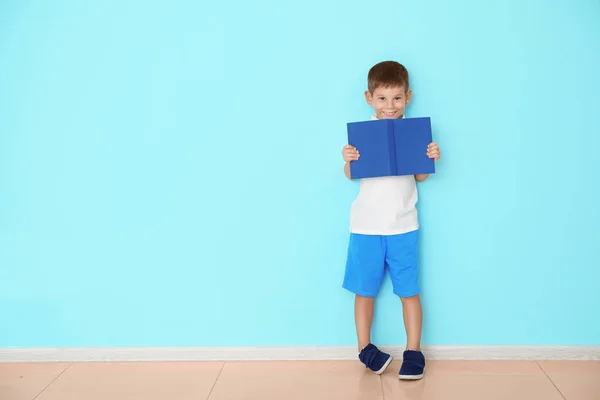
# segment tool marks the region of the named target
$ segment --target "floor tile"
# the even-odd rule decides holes
[[[427,362],[427,372],[436,374],[439,373],[471,374],[475,373],[479,374],[500,375],[544,375],[535,361],[490,361],[468,360],[438,360]]]
[[[287,362],[222,362],[120,363],[46,363],[0,364],[0,400],[32,400],[41,392],[37,400],[78,400],[131,399],[206,400],[210,396],[210,400],[264,400],[275,399],[380,400],[384,399],[405,400],[499,399],[600,400],[600,361],[428,361],[425,379],[414,382],[401,381],[396,377],[401,363],[396,360],[380,378],[355,361],[291,361]]]
[[[567,400],[596,400],[600,399],[600,361],[540,361],[539,364],[558,388]]]
[[[466,400],[530,400],[534,399],[553,400],[563,400],[562,396],[535,362],[505,361],[428,361],[425,376],[421,381],[400,381],[397,376],[400,366],[400,362],[394,362],[382,376],[382,382],[385,399],[404,400],[451,400],[455,399]]]
[[[0,399],[5,400],[31,400],[36,396],[48,385],[62,373],[70,365],[66,363],[4,363],[0,365]]]
[[[175,362],[141,363],[132,362],[130,363],[74,363],[65,373],[43,392],[37,400],[118,400],[122,399],[167,400],[206,400],[223,366],[223,362]]]
[[[284,362],[229,362],[225,365],[209,400],[305,400],[309,399],[314,400],[324,399],[331,400],[383,400],[380,377],[369,371],[357,361],[338,361],[334,362],[320,361],[288,361]]]

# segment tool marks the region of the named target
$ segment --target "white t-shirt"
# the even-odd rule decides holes
[[[350,231],[357,234],[374,235],[395,235],[413,231],[419,228],[416,204],[418,200],[416,181],[413,174],[404,176],[396,176],[369,178],[361,179],[359,193],[352,204],[350,214]],[[371,119],[377,119],[374,115]]]

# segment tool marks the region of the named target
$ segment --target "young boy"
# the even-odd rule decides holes
[[[428,178],[428,174],[361,179],[360,191],[351,208],[350,219],[350,239],[343,287],[356,295],[354,311],[360,361],[377,374],[381,374],[392,360],[391,356],[381,351],[371,343],[370,336],[374,307],[374,299],[378,293],[387,266],[395,293],[401,299],[407,340],[407,347],[403,354],[403,363],[399,372],[399,379],[415,380],[424,377],[425,360],[420,348],[422,320],[422,310],[419,296],[418,263],[417,247],[419,226],[416,205],[418,199],[416,182],[422,182]],[[366,101],[375,110],[372,119],[389,119],[404,118],[406,105],[410,103],[412,92],[409,88],[409,79],[407,69],[397,62],[385,61],[373,66],[368,74],[368,89],[365,93]],[[345,162],[344,170],[346,177],[350,179],[350,163],[360,158],[360,150],[346,144],[341,152]],[[440,157],[440,150],[434,141],[423,151],[437,162]]]

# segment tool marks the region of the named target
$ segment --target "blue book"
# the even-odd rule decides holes
[[[420,118],[414,118],[375,120],[347,123],[348,143],[356,148],[360,155],[359,159],[350,163],[351,178],[356,179],[386,176],[392,176],[435,173],[434,160],[427,156],[427,147],[432,141],[431,123],[429,116]]]

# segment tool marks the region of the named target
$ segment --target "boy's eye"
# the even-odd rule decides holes
[[[383,97],[379,97],[379,100],[385,100],[385,98]]]
[[[403,98],[401,97],[396,97],[395,100],[400,100]]]

